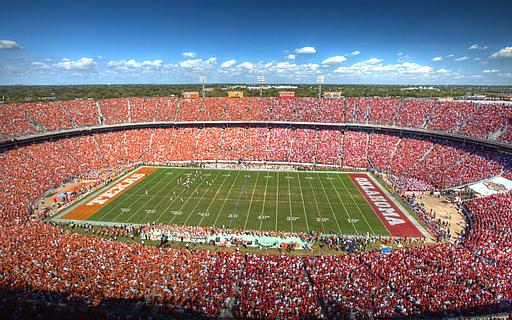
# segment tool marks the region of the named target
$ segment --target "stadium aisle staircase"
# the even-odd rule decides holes
[[[109,162],[103,153],[100,147],[99,148],[99,144],[94,135],[92,135],[92,137],[94,141],[94,143],[98,153],[105,163],[109,163]]]
[[[316,163],[317,161],[316,162],[318,150],[318,135],[319,135],[317,130],[315,130],[315,148],[313,156],[313,162]]]
[[[46,132],[47,130],[42,124],[37,121],[33,120],[28,114],[29,113],[25,113],[25,117],[28,122],[36,128],[38,132]]]
[[[99,102],[100,101],[96,101],[96,105],[98,113],[98,117],[99,125],[105,124],[104,123],[105,119],[106,120],[103,114],[102,114]]]
[[[131,120],[131,106],[130,99],[127,99],[127,107],[128,119],[128,123],[129,123],[133,122]]]
[[[398,105],[395,116],[393,117],[392,126],[396,126],[396,123],[398,119],[400,116],[403,103],[403,99],[402,97],[398,103]]]
[[[510,129],[508,125],[504,126],[506,127],[502,127],[497,130],[489,135],[488,140],[495,141],[496,141],[500,138],[499,137],[506,133],[508,129]]]
[[[433,149],[434,149],[435,145],[434,143],[431,143],[431,145],[425,152],[421,158],[416,161],[418,162],[416,162],[405,172],[405,176],[408,176],[408,173],[414,171],[413,168],[417,167],[415,166],[422,163],[423,163],[424,160]]]
[[[302,266],[303,264],[303,270],[311,288],[315,293],[316,297],[322,313],[326,319],[330,319],[334,317],[330,316],[326,309],[325,304],[325,303],[322,296],[316,292],[315,287],[315,285],[310,273],[306,265],[303,260]]]
[[[76,128],[78,127],[75,122],[75,120],[69,113],[66,108],[65,109],[61,102],[59,105],[59,106],[62,111],[66,117],[69,122],[70,123],[71,123],[72,128]]]

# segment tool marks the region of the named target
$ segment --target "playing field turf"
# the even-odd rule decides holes
[[[317,231],[351,235],[390,235],[388,230],[376,214],[363,195],[346,173],[324,172],[255,171],[159,167],[114,197],[86,219],[87,221],[144,224],[150,222],[195,226],[204,225],[221,227],[293,232]],[[84,201],[88,201],[104,191],[99,191],[75,206],[84,206]]]

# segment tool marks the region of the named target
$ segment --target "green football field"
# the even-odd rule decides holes
[[[353,235],[390,235],[386,228],[346,173],[332,172],[303,172],[255,171],[160,167],[116,197],[87,219],[95,222],[144,224],[151,222],[196,226],[211,226],[255,230],[264,230],[294,232],[319,231],[330,233]]]

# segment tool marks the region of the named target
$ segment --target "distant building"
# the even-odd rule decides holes
[[[401,91],[409,91],[424,90],[441,91],[439,90],[441,89],[430,86],[429,87],[423,86],[418,86],[414,87],[410,87],[400,88]]]

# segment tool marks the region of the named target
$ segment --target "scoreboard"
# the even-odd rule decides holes
[[[199,92],[195,91],[191,92],[183,92],[183,98],[188,99],[197,99],[201,96],[199,96]]]
[[[341,98],[341,91],[327,91],[323,93],[323,97],[326,98]]]
[[[243,91],[228,91],[228,97],[231,98],[243,98],[244,94]]]
[[[279,97],[282,98],[294,98],[295,96],[295,92],[293,91],[280,91],[279,93]]]

